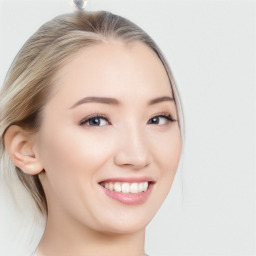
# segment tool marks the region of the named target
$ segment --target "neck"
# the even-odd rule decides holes
[[[145,234],[145,229],[133,233],[125,234],[117,234],[113,233],[96,231],[85,227],[80,223],[62,222],[64,221],[53,219],[49,216],[47,222],[45,231],[37,250],[37,256],[54,256],[58,255],[67,256],[74,255],[81,256],[79,255],[88,256],[96,255],[113,256],[145,256],[144,250]]]

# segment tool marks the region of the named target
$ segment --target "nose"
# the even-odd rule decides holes
[[[125,167],[129,167],[133,169],[141,169],[149,165],[151,160],[150,159],[150,150],[145,133],[141,132],[134,128],[129,128],[131,129],[126,129],[126,131],[120,135],[119,139],[119,146],[114,158],[115,164],[119,166]]]

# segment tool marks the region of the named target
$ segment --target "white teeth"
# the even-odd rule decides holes
[[[139,187],[138,188],[139,192],[142,192],[144,189],[144,183],[139,183]]]
[[[148,188],[148,182],[144,182],[144,190],[142,191],[146,191]]]
[[[115,183],[114,184],[114,191],[119,192],[121,192],[122,188],[121,187],[121,183],[117,182]]]
[[[145,192],[147,190],[148,186],[148,182],[143,182],[145,183],[139,183],[139,189],[138,187],[139,192]]]
[[[135,193],[133,194],[144,192],[148,189],[148,182],[133,183],[129,183],[125,182],[126,183],[116,182],[108,182],[100,184],[107,189],[113,191],[125,193]]]
[[[123,183],[122,186],[122,193],[129,193],[130,189],[129,188],[129,183]]]
[[[111,181],[109,184],[109,188],[108,189],[112,191],[114,190],[114,185]]]
[[[138,183],[132,183],[130,186],[130,192],[133,193],[138,193],[139,191],[138,187]]]

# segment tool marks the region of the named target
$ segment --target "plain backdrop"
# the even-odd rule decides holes
[[[185,116],[186,129],[184,155],[179,171],[169,195],[161,209],[147,229],[146,244],[146,251],[150,256],[195,255],[217,256],[228,255],[239,255],[243,256],[256,255],[255,242],[256,238],[255,197],[256,186],[255,163],[255,146],[256,140],[255,131],[255,85],[256,33],[255,29],[256,19],[256,1],[196,0],[185,1],[181,0],[136,0],[89,0],[87,10],[107,10],[129,18],[140,26],[152,36],[166,55],[175,77],[182,98]],[[23,44],[40,25],[57,15],[74,11],[69,0],[42,1],[36,0],[30,1],[0,0],[0,86],[13,59]],[[0,255],[8,256],[15,255],[22,256],[22,233],[19,226],[30,220],[29,215],[11,212],[13,206],[4,189],[0,189]],[[40,238],[40,231],[37,235],[33,235],[34,243]]]

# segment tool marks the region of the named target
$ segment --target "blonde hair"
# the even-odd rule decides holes
[[[126,43],[137,41],[142,42],[153,50],[157,55],[163,64],[169,77],[170,83],[175,100],[180,124],[182,120],[182,110],[179,96],[174,80],[169,67],[162,53],[155,43],[146,32],[130,21],[124,18],[108,12],[100,11],[102,12],[78,12],[62,15],[57,17],[43,25],[25,44],[19,52],[14,60],[10,69],[7,74],[3,87],[0,94],[0,133],[1,139],[0,143],[1,171],[5,173],[5,176],[17,174],[19,179],[30,193],[42,213],[47,216],[47,204],[45,195],[41,184],[38,175],[30,175],[26,174],[13,165],[5,149],[4,142],[4,135],[7,129],[12,125],[18,125],[32,132],[36,132],[40,127],[40,114],[44,105],[45,105],[53,84],[54,75],[68,57],[82,48],[104,42],[109,39],[120,40]]]

